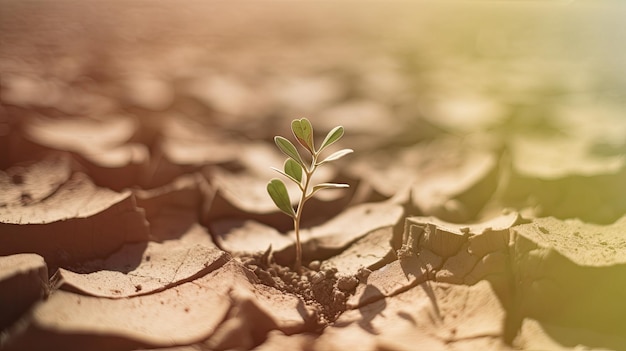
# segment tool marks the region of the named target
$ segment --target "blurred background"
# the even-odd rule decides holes
[[[347,132],[342,145],[356,150],[353,158],[342,165],[341,176],[369,183],[370,199],[388,198],[412,183],[417,211],[457,222],[478,220],[509,206],[533,216],[551,215],[600,223],[611,223],[626,212],[626,123],[625,6],[619,2],[596,1],[312,2],[286,1],[258,2],[186,1],[32,1],[0,0],[0,168],[35,159],[51,149],[71,152],[88,168],[98,185],[119,189],[126,187],[152,188],[166,184],[177,176],[207,164],[219,164],[231,170],[241,166],[243,154],[271,142],[273,135],[288,135],[290,120],[307,116],[319,131],[317,138],[336,125],[343,124]]]

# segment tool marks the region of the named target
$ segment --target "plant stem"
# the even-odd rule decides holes
[[[317,167],[317,156],[315,153],[312,158],[312,163],[310,169],[304,169],[305,174],[305,178],[304,185],[302,189],[302,193],[296,212],[294,219],[294,228],[296,236],[296,255],[295,270],[298,274],[302,274],[302,248],[300,238],[300,221],[302,216],[302,212],[304,204],[309,198],[307,194],[311,178],[314,172]]]
[[[294,270],[299,274],[301,274],[302,268],[301,270],[302,260],[302,250],[300,240],[299,230],[300,216],[300,211],[298,211],[298,212],[294,218],[294,225],[296,237],[296,260]]]

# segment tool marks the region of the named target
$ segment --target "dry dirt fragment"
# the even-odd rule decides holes
[[[66,350],[103,350],[136,348],[145,345],[163,347],[197,342],[209,336],[224,317],[229,307],[229,298],[221,292],[216,292],[191,282],[154,294],[124,299],[111,299],[85,296],[60,290],[52,294],[48,300],[35,307],[25,328],[16,332],[9,342],[8,350],[48,350],[50,341],[54,340],[56,348]]]
[[[322,263],[321,267],[323,270],[336,269],[339,276],[356,276],[361,268],[372,269],[376,266],[381,265],[385,257],[390,253],[391,249],[390,243],[393,236],[393,226],[388,226],[371,231],[339,254],[332,257]]]
[[[381,151],[370,154],[364,154],[349,167],[349,173],[354,176],[368,175],[364,180],[372,185],[377,192],[387,197],[393,196],[408,186],[412,188],[412,197],[414,204],[423,214],[436,216],[444,220],[457,223],[470,221],[474,219],[495,190],[495,178],[497,171],[497,160],[494,154],[459,140],[443,139],[398,150],[393,150],[393,155],[388,151]]]
[[[626,324],[624,320],[626,309],[623,300],[626,295],[626,216],[611,225],[584,224],[578,220],[562,221],[551,217],[535,219],[532,223],[517,226],[512,229],[512,240],[514,244],[511,249],[513,273],[515,278],[520,316],[533,318],[541,322],[565,327],[578,328],[614,335],[626,335]],[[600,343],[587,345],[591,347],[606,347]],[[584,344],[584,340],[580,338],[579,343]]]
[[[105,260],[98,260],[83,263],[73,271],[60,268],[57,274],[61,282],[61,289],[80,292],[92,296],[115,298],[122,298],[150,294],[190,281],[197,277],[203,276],[225,264],[231,258],[228,254],[214,247],[194,244],[185,244],[179,241],[167,241],[163,243],[150,242],[126,245]]]
[[[232,335],[245,339],[244,333],[251,333],[253,338],[274,328],[289,334],[302,332],[315,320],[314,313],[303,305],[301,300],[263,285],[258,285],[253,274],[235,261],[230,261],[223,266],[200,278],[152,294],[121,299],[113,299],[85,296],[61,290],[54,292],[47,301],[37,305],[19,330],[15,330],[7,344],[7,350],[47,350],[51,339],[55,341],[55,347],[66,350],[100,350],[150,348],[197,344],[214,340],[211,336],[231,319],[248,323],[253,316],[263,316],[267,323],[250,323],[251,329],[240,329]],[[237,308],[249,312],[233,315],[229,312]]]
[[[228,252],[237,255],[248,255],[266,251],[270,245],[273,250],[281,250],[295,243],[292,239],[280,233],[274,228],[255,221],[223,220],[214,222],[212,226],[213,232],[217,245]]]
[[[137,199],[137,205],[145,210],[147,218],[151,225],[150,240],[161,241],[179,239],[187,241],[192,237],[195,243],[213,247],[215,246],[206,229],[199,224],[200,218],[200,210],[204,205],[204,193],[209,187],[204,178],[196,172],[176,178],[170,183],[158,188],[147,190],[135,190],[134,193]]]
[[[136,207],[134,197],[129,191],[117,192],[97,187],[83,173],[74,173],[67,179],[67,164],[57,167],[47,159],[40,164],[36,164],[17,173],[14,168],[2,173],[2,187],[8,192],[0,191],[9,197],[0,209],[0,255],[5,255],[23,252],[34,252],[42,255],[51,266],[101,257],[111,253],[125,243],[148,240],[148,228],[143,212]],[[21,192],[20,197],[12,196],[14,190],[8,179],[22,184],[16,185]],[[39,177],[38,173],[45,172],[60,174],[52,184],[50,175]]]
[[[448,140],[443,139],[432,144],[427,144],[425,149],[418,151],[428,153],[427,159],[423,160],[413,188],[412,196],[416,206],[426,214],[436,216],[444,220],[457,223],[473,221],[495,190],[495,179],[497,172],[497,159],[494,153],[468,145],[460,141]]]
[[[201,186],[206,186],[206,181],[200,174],[194,173],[181,176],[173,180],[172,182],[158,188],[147,190],[133,190],[137,200],[137,205],[146,211],[146,217],[150,220],[158,218],[162,213],[166,213],[173,209],[196,213],[202,204]]]
[[[127,116],[109,116],[99,119],[84,118],[68,119],[57,119],[42,117],[32,118],[25,125],[26,136],[38,143],[49,148],[74,152],[88,156],[93,153],[97,153],[111,149],[127,142],[136,132],[139,126],[136,120]]]
[[[239,323],[249,329],[241,330],[242,333],[250,332],[253,339],[259,338],[257,333],[277,329],[289,335],[302,332],[315,326],[317,316],[315,311],[304,303],[301,299],[291,294],[287,294],[276,289],[260,283],[254,273],[234,260],[229,262],[221,268],[209,274],[212,280],[197,281],[198,284],[203,285],[207,282],[220,285],[220,289],[227,291],[230,297],[234,301],[233,305],[237,307],[239,311],[230,317],[239,319]],[[250,323],[250,316],[265,319],[264,323]],[[243,333],[235,337],[244,337]],[[208,342],[217,342],[214,338]],[[208,287],[216,288],[215,284]]]
[[[549,133],[520,133],[509,140],[511,152],[511,175],[504,194],[505,204],[519,207],[531,206],[535,217],[553,216],[559,218],[577,218],[595,223],[608,224],[620,218],[626,211],[626,169],[624,141],[625,123],[619,108],[611,103],[601,104],[578,103],[562,104],[553,122],[559,130]]]
[[[323,259],[344,249],[370,232],[377,229],[394,226],[400,221],[405,211],[402,206],[391,201],[387,201],[380,203],[367,203],[353,206],[345,210],[321,225],[304,230],[301,230],[301,237],[303,241],[303,257],[308,260]]]
[[[154,162],[148,185],[157,186],[169,183],[173,179],[189,172],[194,171],[205,165],[229,164],[235,162],[238,154],[242,152],[240,141],[233,138],[217,129],[209,127],[184,115],[175,114],[164,118],[161,122],[159,132],[160,133],[153,156]]]
[[[208,108],[216,112],[214,118],[220,120],[224,127],[230,127],[234,124],[243,129],[243,127],[236,125],[243,119],[253,119],[263,112],[264,108],[267,104],[263,90],[252,89],[241,77],[231,75],[214,73],[210,74],[205,74],[199,73],[190,81],[185,90],[187,94],[200,102]]]
[[[196,173],[176,177],[171,183],[158,188],[147,190],[134,190],[138,206],[145,210],[147,218],[151,225],[150,238],[155,241],[160,241],[180,239],[185,242],[191,242],[210,247],[215,247],[210,235],[205,228],[198,223],[200,219],[199,211],[205,204],[204,193],[209,186],[204,178]]]
[[[324,333],[315,343],[315,350],[343,350],[347,349],[370,350],[414,350],[418,349],[439,350],[473,350],[477,349],[498,350],[510,349],[501,342],[505,312],[491,288],[488,282],[482,281],[473,286],[454,285],[432,282],[421,283],[400,294],[377,301],[346,312],[331,326],[326,329]]]
[[[274,212],[274,205],[271,199],[267,194],[265,186],[271,177],[281,177],[278,173],[271,170],[271,166],[281,169],[285,157],[275,148],[266,144],[254,144],[240,151],[241,156],[238,157],[240,165],[243,169],[235,172],[219,169],[210,169],[208,176],[209,180],[232,206],[242,211],[254,213],[265,213]],[[299,191],[297,185],[286,181],[291,199],[295,206]],[[327,172],[324,181],[328,180],[329,175]]]
[[[7,207],[23,206],[39,202],[49,197],[64,183],[70,178],[72,172],[71,165],[71,158],[66,154],[59,153],[49,155],[38,162],[32,164],[20,166],[14,166],[5,171],[0,171],[0,209]]]
[[[509,240],[509,228],[522,221],[518,213],[510,212],[480,223],[464,224],[455,224],[445,222],[433,217],[410,217],[406,219],[402,250],[398,253],[414,252],[421,256],[423,251],[430,254],[434,254],[443,260],[440,267],[435,261],[430,264],[431,270],[435,270],[433,278],[438,281],[459,284],[473,284],[491,274],[504,273],[506,265],[506,256]]]
[[[422,258],[410,257],[401,261],[399,260],[394,261],[375,271],[370,274],[365,283],[359,285],[354,295],[350,296],[347,303],[348,309],[355,309],[372,303],[390,296],[393,296],[427,280],[428,268]]]
[[[386,297],[395,295],[427,280],[432,280],[460,284],[466,283],[473,284],[491,274],[503,273],[505,269],[505,253],[508,247],[509,235],[508,229],[520,221],[518,213],[511,212],[481,223],[467,224],[458,224],[448,223],[433,217],[406,217],[402,248],[396,252],[398,259],[372,272],[364,283],[358,286],[355,294],[350,297],[347,304],[349,308],[356,308]]]
[[[48,272],[46,264],[41,256],[34,254],[18,254],[9,256],[0,256],[0,309],[2,312],[0,315],[0,330],[5,329],[15,321],[35,303],[48,294]]]
[[[127,116],[108,116],[97,119],[84,117],[79,119],[53,119],[43,117],[33,118],[25,124],[25,136],[30,140],[39,145],[56,150],[72,152],[84,160],[90,176],[98,183],[117,190],[134,185],[139,184],[148,167],[149,159],[149,151],[145,145],[131,142],[131,138],[136,134],[139,126],[134,118]]]

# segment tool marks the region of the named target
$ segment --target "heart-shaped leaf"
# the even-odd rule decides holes
[[[290,198],[285,185],[280,179],[274,178],[269,182],[267,186],[267,190],[270,196],[278,208],[285,213],[291,217],[295,217],[295,213],[291,204]]]
[[[302,181],[302,168],[297,162],[290,158],[285,161],[284,166],[284,172],[288,175],[290,176],[299,183]]]
[[[334,128],[327,134],[327,135],[321,145],[319,152],[323,150],[327,147],[334,143],[342,137],[344,133],[344,129],[342,126],[338,126]]]
[[[308,196],[311,196],[317,192],[318,191],[325,189],[333,189],[348,188],[349,186],[348,184],[340,183],[320,183],[322,184],[315,185],[312,190],[311,194]]]
[[[278,148],[286,155],[291,158],[304,168],[306,167],[296,148],[289,140],[285,138],[280,136],[275,136],[274,140]]]
[[[335,152],[323,160],[317,163],[317,165],[320,165],[324,163],[336,160],[344,156],[353,152],[353,150],[351,149],[343,149],[336,152]]]
[[[314,145],[313,128],[309,120],[305,118],[300,119],[292,120],[292,130],[294,135],[300,144],[312,153],[316,152],[315,151]]]

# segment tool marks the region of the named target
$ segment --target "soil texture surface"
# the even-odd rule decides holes
[[[0,350],[184,351],[219,350],[401,351],[418,350],[626,350],[626,51],[621,45],[626,6],[613,2],[342,2],[58,1],[0,0]],[[300,272],[293,269],[296,253],[294,222],[274,205],[265,188],[286,159],[272,140],[278,134],[293,140],[291,120],[304,117],[312,121],[316,146],[338,124],[345,128],[345,136],[325,152],[351,148],[355,152],[320,168],[312,181],[350,184],[348,188],[321,191],[305,205],[301,226],[303,264]],[[299,188],[291,183],[287,189],[296,207]]]

